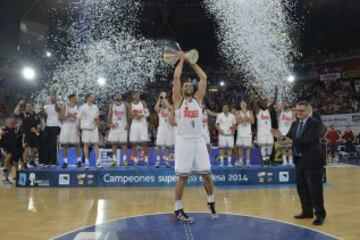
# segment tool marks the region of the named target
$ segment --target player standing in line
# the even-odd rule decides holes
[[[157,168],[160,167],[160,162],[161,158],[163,158],[165,164],[169,169],[170,165],[169,163],[170,157],[170,148],[174,146],[175,142],[175,135],[174,130],[175,120],[172,113],[173,106],[168,102],[166,92],[162,92],[159,97],[157,101],[155,106],[155,110],[158,114],[159,120],[159,125],[157,133],[156,144],[157,155],[155,167]],[[162,153],[162,147],[166,148],[165,156],[162,157]]]
[[[136,146],[139,144],[141,145],[144,152],[144,159],[145,165],[148,165],[149,157],[147,142],[149,141],[148,130],[148,126],[146,118],[149,117],[149,112],[146,105],[145,101],[141,101],[140,94],[138,91],[135,91],[132,96],[133,100],[131,104],[130,115],[131,120],[130,133],[130,141],[132,145],[132,158],[136,166],[138,162]]]
[[[107,140],[112,144],[113,158],[111,164],[112,167],[120,166],[120,159],[118,155],[118,145],[122,145],[122,161],[124,165],[127,165],[127,145],[128,131],[129,127],[127,119],[128,111],[128,107],[124,101],[120,92],[117,92],[115,95],[114,102],[109,105],[108,118],[110,129]]]
[[[286,136],[290,130],[293,122],[296,121],[295,113],[292,110],[288,101],[286,99],[282,104],[278,104],[277,108],[278,120],[278,128],[282,135],[282,136]],[[280,143],[279,148],[280,148],[282,152],[283,164],[284,166],[288,164],[293,166],[293,155],[292,146],[291,144],[281,145]]]
[[[68,146],[75,146],[78,166],[81,166],[80,145],[80,137],[79,139],[80,134],[79,123],[77,120],[78,113],[79,111],[77,105],[77,98],[75,94],[68,95],[68,102],[65,106],[65,108],[61,109],[59,114],[59,118],[62,123],[59,138],[59,143],[61,144],[63,152],[63,163],[62,168],[68,168]]]
[[[247,109],[247,104],[243,99],[240,103],[240,111],[238,111],[236,116],[237,122],[237,138],[236,143],[238,151],[238,161],[236,162],[236,166],[242,166],[243,164],[242,158],[243,156],[243,148],[246,148],[246,156],[245,161],[246,165],[250,166],[250,158],[252,143],[252,132],[251,125],[254,124],[254,117],[252,112]]]

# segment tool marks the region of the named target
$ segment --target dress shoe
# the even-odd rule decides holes
[[[308,214],[302,213],[298,215],[295,215],[294,218],[297,219],[302,219],[309,218],[313,218],[313,214],[309,213]]]
[[[322,225],[324,222],[324,218],[318,217],[317,216],[313,222],[313,225]]]

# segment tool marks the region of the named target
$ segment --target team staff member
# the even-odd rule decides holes
[[[22,121],[22,125],[21,127],[24,134],[24,138],[25,148],[23,154],[23,162],[24,160],[23,167],[25,168],[32,167],[36,167],[38,163],[39,159],[40,138],[41,124],[40,116],[34,112],[34,106],[33,102],[27,102],[25,106],[25,111],[21,112],[21,108],[25,101],[21,100],[17,105],[14,111],[15,116],[19,117]],[[28,158],[30,158],[30,162],[28,165]]]
[[[321,123],[310,115],[310,107],[309,103],[303,101],[296,104],[296,112],[298,120],[293,124],[287,136],[283,136],[279,130],[272,130],[273,135],[282,140],[279,144],[293,144],[294,148],[294,159],[296,174],[296,182],[298,194],[300,198],[302,208],[302,212],[294,217],[298,219],[313,218],[314,210],[315,208],[315,219],[313,222],[314,225],[322,225],[326,216],[326,212],[324,206],[323,187],[322,183],[323,175],[323,169],[324,163],[321,151],[320,139],[321,131]]]

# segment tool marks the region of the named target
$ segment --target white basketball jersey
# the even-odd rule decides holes
[[[117,127],[120,128],[124,129],[125,128],[127,123],[127,119],[125,103],[123,101],[120,105],[116,105],[115,102],[112,106],[112,123],[115,124],[117,123]]]
[[[284,135],[288,134],[288,133],[291,127],[293,118],[293,114],[291,110],[286,110],[288,111],[282,111],[280,115],[278,120],[279,124],[279,129],[283,136]]]
[[[209,131],[208,126],[208,115],[207,111],[203,111],[202,114],[202,123],[204,131],[208,132]]]
[[[142,102],[140,100],[140,102],[136,104],[132,103],[132,109],[131,109],[133,113],[137,113],[141,115],[145,115],[145,109]],[[132,121],[132,123],[146,124],[147,122],[146,123],[146,119],[147,118],[143,117],[140,119],[133,118]]]
[[[271,136],[271,121],[270,114],[268,109],[264,110],[260,109],[258,114],[257,115],[257,131],[258,135],[266,135],[270,134]]]
[[[97,128],[97,126],[95,123],[95,118],[99,116],[99,110],[97,106],[93,104],[90,105],[86,103],[82,105],[79,110],[80,119],[80,123],[81,129],[85,129],[90,130]]]
[[[158,113],[159,121],[159,127],[163,127],[168,128],[172,127],[171,123],[170,122],[170,115],[171,113],[168,108],[160,108],[160,112]]]
[[[237,135],[240,137],[251,137],[252,135],[251,127],[251,123],[249,122],[244,122],[237,125]],[[247,117],[251,118],[249,117],[251,116],[249,111],[243,112],[244,111],[239,111],[239,115],[243,118]]]
[[[186,138],[186,137],[191,138],[197,137],[201,138],[203,133],[202,116],[202,109],[198,102],[194,99],[190,101],[186,100],[188,99],[183,99],[183,101],[179,109],[175,110],[178,112],[177,119],[177,134],[182,136]]]
[[[69,125],[72,125],[76,123],[77,116],[78,114],[78,108],[77,106],[71,107],[70,108],[67,104],[65,110],[65,116],[69,116],[65,119],[64,120],[62,124],[62,127]]]

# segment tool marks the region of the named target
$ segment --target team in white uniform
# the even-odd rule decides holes
[[[130,135],[130,141],[132,145],[132,158],[135,165],[138,163],[136,148],[137,144],[141,145],[144,152],[144,160],[146,165],[148,164],[149,156],[147,142],[149,141],[148,130],[148,126],[146,118],[149,117],[149,112],[147,108],[146,103],[140,99],[140,93],[136,91],[133,94],[133,100],[131,104],[130,114],[131,118]]]
[[[122,161],[126,166],[127,160],[127,151],[128,129],[129,127],[127,118],[128,112],[126,104],[122,99],[122,94],[118,92],[115,94],[115,98],[113,103],[109,105],[108,118],[110,129],[107,139],[108,142],[112,144],[113,156],[112,163],[111,161],[111,166],[115,167],[116,166],[120,166],[120,156],[118,156],[118,145],[122,145]]]
[[[293,112],[289,105],[289,103],[285,100],[282,105],[283,106],[279,105],[277,109],[278,119],[278,130],[281,132],[282,136],[286,136],[290,130],[293,122],[295,121],[295,117]],[[288,164],[293,165],[292,145],[279,145],[280,148],[282,152],[283,164],[283,165],[287,165]]]
[[[157,132],[156,143],[157,149],[156,147],[157,153],[156,162],[155,166],[156,168],[160,167],[160,161],[162,157],[166,166],[166,167],[170,167],[169,163],[170,157],[170,148],[174,146],[175,142],[175,129],[174,131],[175,120],[173,114],[173,110],[167,99],[167,95],[166,92],[162,92],[159,97],[157,101],[155,106],[155,110],[158,114],[159,120],[159,124]],[[165,149],[165,156],[162,156],[162,150],[163,146]]]
[[[219,133],[219,152],[220,166],[224,166],[224,150],[227,149],[228,166],[229,165],[231,165],[232,151],[234,147],[234,135],[236,124],[236,118],[234,114],[230,112],[229,111],[229,106],[224,104],[223,108],[223,112],[217,115],[216,123],[216,127]]]
[[[252,143],[252,131],[251,127],[254,122],[254,118],[252,112],[247,109],[247,105],[245,101],[243,100],[240,104],[240,111],[238,111],[236,115],[237,121],[237,138],[236,143],[238,150],[238,160],[236,163],[237,166],[241,166],[243,163],[242,159],[243,155],[243,148],[246,148],[246,156],[245,161],[246,165],[250,165],[250,158]]]
[[[80,121],[80,128],[82,132],[81,137],[84,144],[85,168],[89,168],[89,146],[92,145],[94,146],[96,159],[96,167],[102,168],[101,160],[99,157],[99,134],[98,125],[100,121],[99,116],[99,110],[98,106],[94,104],[95,102],[95,94],[88,94],[85,99],[85,103],[80,107],[78,116]]]
[[[77,117],[79,111],[77,105],[77,100],[76,95],[73,94],[68,97],[68,102],[65,106],[60,112],[59,117],[62,123],[61,125],[61,129],[59,137],[59,142],[62,146],[64,163],[63,164],[63,168],[66,168],[68,164],[68,146],[71,145],[75,146],[77,157],[77,161],[78,165],[81,165],[80,148],[80,139],[79,122]]]
[[[277,98],[277,87],[275,87],[275,96],[272,104],[270,106],[267,98],[262,98],[260,103],[255,103],[255,98],[253,93],[252,99],[254,106],[254,110],[256,114],[257,128],[257,143],[260,147],[260,150],[263,162],[268,165],[270,165],[270,157],[272,153],[274,141],[274,138],[271,131],[272,129],[272,122],[270,112],[270,108],[276,104]]]
[[[178,177],[175,193],[175,216],[179,221],[187,223],[192,223],[193,219],[184,212],[182,204],[182,198],[184,189],[189,175],[194,174],[201,174],[204,181],[204,186],[208,196],[208,205],[210,214],[212,218],[217,218],[215,207],[215,201],[213,191],[213,185],[212,178],[210,174],[210,161],[209,156],[203,136],[202,109],[202,102],[206,93],[207,77],[201,68],[196,64],[190,65],[197,75],[200,80],[197,92],[194,94],[193,86],[190,81],[184,83],[181,88],[181,78],[183,66],[185,59],[185,52],[180,52],[180,60],[174,72],[173,89],[173,99],[175,110],[177,126],[177,132],[175,144],[175,171]]]

